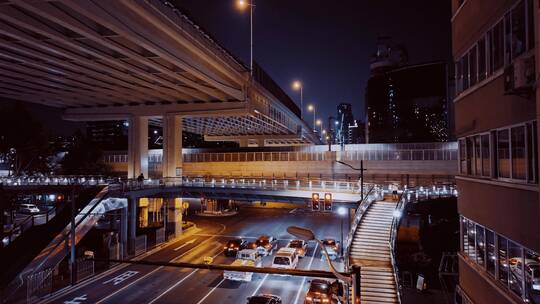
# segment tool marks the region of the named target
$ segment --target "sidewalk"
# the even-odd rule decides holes
[[[236,211],[205,211],[203,212],[196,212],[195,214],[196,216],[207,217],[224,217],[233,216],[239,213]]]

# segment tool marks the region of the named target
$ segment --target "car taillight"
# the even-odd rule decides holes
[[[235,250],[238,250],[240,248],[238,247],[234,247]]]
[[[308,296],[305,298],[306,301],[311,302],[312,301],[312,297]]]
[[[227,249],[229,247],[225,246],[224,245],[224,249]]]

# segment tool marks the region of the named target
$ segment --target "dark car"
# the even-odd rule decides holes
[[[275,295],[267,294],[261,294],[247,298],[247,303],[250,304],[281,304],[282,302],[281,298]]]
[[[275,245],[277,242],[275,238],[271,236],[265,235],[263,235],[258,238],[252,245],[251,249],[256,249],[258,253],[262,256],[266,256],[271,254]]]
[[[337,304],[342,303],[339,296],[342,296],[343,292],[342,286],[336,281],[332,282],[325,280],[315,279],[310,282],[310,286],[305,298],[304,304],[318,303],[322,303]]]
[[[227,256],[231,256],[235,257],[237,254],[237,252],[241,250],[246,248],[247,243],[245,240],[241,239],[233,239],[228,241],[224,247],[224,254]]]

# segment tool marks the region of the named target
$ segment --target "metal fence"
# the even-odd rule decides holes
[[[364,160],[381,161],[422,161],[431,160],[440,161],[457,160],[457,145],[455,142],[445,143],[405,144],[380,144],[348,145],[342,150],[338,147],[334,148],[332,152],[326,151],[324,146],[314,146],[297,150],[289,151],[234,152],[219,152],[207,151],[200,149],[184,149],[183,156],[183,161],[188,163],[201,162],[242,162],[265,161],[320,161],[331,160],[354,161]],[[122,151],[110,152],[104,156],[105,163],[127,163],[127,153]],[[149,163],[162,163],[162,150],[151,150],[149,153]]]
[[[26,280],[27,282],[27,303],[33,303],[42,297],[51,294],[52,290],[53,268],[49,268],[39,272],[33,273],[27,276]]]
[[[156,246],[161,244],[165,242],[166,240],[166,234],[165,227],[158,229],[155,232],[155,234]]]
[[[76,268],[77,272],[77,281],[79,282],[94,275],[95,269],[94,264],[94,260],[92,259],[80,258],[79,260],[78,258],[76,262],[77,264]]]
[[[145,235],[140,235],[142,236],[138,236],[135,240],[135,255],[139,255],[146,252],[147,248],[147,236]]]

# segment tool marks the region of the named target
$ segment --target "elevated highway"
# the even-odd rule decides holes
[[[209,140],[227,140],[239,142],[241,146],[256,145],[299,145],[317,143],[318,139],[300,117],[300,110],[294,103],[261,67],[255,65],[252,73],[239,61],[185,15],[165,0],[111,1],[20,1],[2,0],[0,4],[0,99],[13,100],[42,104],[63,109],[63,119],[78,121],[126,120],[129,125],[129,141],[127,165],[128,176],[148,175],[148,123],[163,126],[163,177],[182,177],[182,130],[204,135]]]

